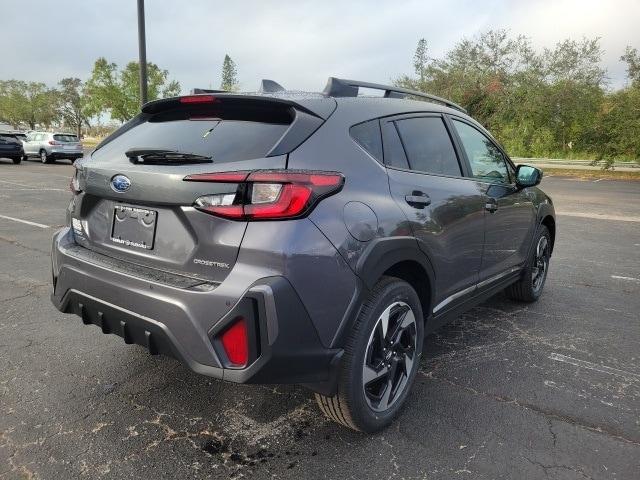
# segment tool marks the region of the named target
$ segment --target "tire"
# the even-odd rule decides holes
[[[373,432],[387,427],[399,413],[408,397],[420,363],[424,334],[424,322],[420,301],[414,289],[406,282],[393,277],[383,277],[372,290],[364,303],[347,340],[338,378],[337,392],[333,397],[315,394],[318,405],[325,415],[336,422],[357,431]],[[365,372],[370,378],[365,384]]]
[[[13,163],[16,164],[16,165],[21,163],[22,159],[22,157],[14,157],[16,158],[12,158]]]
[[[534,242],[534,246],[520,280],[505,289],[506,295],[511,299],[523,302],[533,302],[537,300],[542,293],[547,276],[549,267],[551,251],[551,239],[550,234],[546,226],[540,225]]]
[[[26,154],[22,156],[22,161],[26,161],[25,162],[29,160],[28,154],[27,156]]]
[[[39,153],[41,162],[44,164],[48,164],[52,162],[51,158],[48,156],[46,150],[42,149]]]

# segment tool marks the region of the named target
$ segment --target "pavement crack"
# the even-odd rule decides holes
[[[480,391],[469,386],[461,385],[448,379],[435,376],[432,372],[424,372],[420,369],[420,373],[431,379],[449,384],[451,386],[465,390],[473,395],[491,399],[499,403],[508,404],[524,409],[543,416],[550,420],[557,420],[591,432],[602,434],[614,439],[636,446],[640,446],[640,441],[627,437],[622,433],[609,427],[586,422],[584,420],[543,408],[539,406],[508,397]]]
[[[546,477],[550,476],[549,475],[549,470],[567,470],[576,473],[580,475],[584,478],[593,480],[593,477],[589,475],[581,469],[566,465],[560,465],[553,464],[547,465],[537,461],[531,459],[526,456],[523,456],[528,462],[543,469]]]
[[[552,418],[547,418],[548,425],[549,427],[549,431],[552,437],[553,441],[553,446],[555,449],[557,442],[557,435],[553,430]]]
[[[47,255],[51,254],[50,253],[50,251],[48,251],[28,246],[12,238],[8,238],[6,237],[0,236],[0,241],[31,251],[38,252]]]

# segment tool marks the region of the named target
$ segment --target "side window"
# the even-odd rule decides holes
[[[484,180],[508,184],[510,181],[505,159],[502,153],[488,137],[475,128],[463,122],[452,119],[457,132],[461,140],[469,161],[473,177]]]
[[[350,128],[350,134],[354,140],[376,159],[381,162],[383,161],[382,142],[379,121],[376,119],[355,125]]]
[[[507,169],[509,176],[509,182],[511,183],[515,183],[516,181],[516,177],[515,170],[509,162],[505,160],[505,161]]]
[[[420,117],[396,121],[396,125],[404,146],[411,170],[427,173],[460,176],[461,172],[460,166],[450,138],[443,121],[441,117]]]
[[[409,165],[394,122],[390,121],[384,123],[382,128],[384,149],[384,159],[387,166],[404,169],[409,169]]]

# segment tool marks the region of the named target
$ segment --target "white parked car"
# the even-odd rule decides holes
[[[44,163],[49,163],[54,162],[58,159],[68,159],[72,162],[76,159],[83,157],[83,147],[79,139],[75,134],[67,133],[35,132],[29,132],[24,143],[24,153],[26,158],[37,157]]]

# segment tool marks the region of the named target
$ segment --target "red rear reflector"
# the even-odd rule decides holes
[[[180,97],[180,103],[188,104],[205,103],[212,103],[216,102],[216,97],[212,95],[194,95],[190,96],[186,96]]]
[[[229,361],[233,366],[242,367],[246,366],[248,362],[249,351],[247,326],[246,321],[243,317],[238,317],[220,336],[223,347]]]

